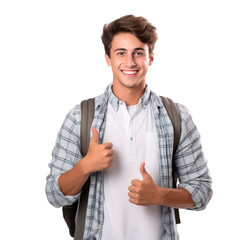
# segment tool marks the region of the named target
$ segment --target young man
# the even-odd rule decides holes
[[[183,105],[177,104],[181,117],[181,135],[179,144],[174,157],[180,184],[177,189],[172,189],[172,163],[173,137],[173,127],[160,97],[149,89],[146,83],[147,68],[152,65],[154,58],[153,49],[157,38],[156,29],[145,18],[128,15],[114,21],[103,28],[102,40],[105,48],[105,56],[107,64],[112,67],[113,77],[113,83],[108,86],[105,93],[95,98],[95,113],[92,125],[92,136],[86,157],[82,157],[80,151],[80,135],[81,113],[80,105],[78,105],[69,112],[61,128],[54,148],[50,165],[50,173],[47,179],[46,192],[49,202],[56,207],[73,204],[79,197],[81,189],[89,176],[91,181],[85,225],[84,239],[123,240],[131,239],[172,240],[179,239],[176,227],[173,208],[182,208],[196,210],[201,210],[205,208],[212,196],[211,181],[205,158],[203,154],[197,129],[193,122],[189,113]]]

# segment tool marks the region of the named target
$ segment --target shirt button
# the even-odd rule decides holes
[[[119,101],[120,105],[124,104],[123,103],[123,101]]]
[[[133,137],[130,137],[130,140],[133,141]]]

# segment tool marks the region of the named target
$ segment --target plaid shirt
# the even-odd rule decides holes
[[[188,110],[182,104],[177,104],[181,117],[181,135],[179,144],[176,152],[174,156],[177,171],[179,179],[179,183],[178,187],[182,187],[189,191],[196,205],[190,210],[201,210],[205,208],[212,196],[211,179],[207,166],[207,162],[204,156],[200,142],[200,136]],[[58,182],[60,175],[70,170],[82,157],[80,150],[80,136],[81,114],[80,104],[78,104],[68,113],[58,134],[55,146],[52,153],[52,160],[49,165],[50,169],[50,173],[47,177],[46,190],[46,194],[49,202],[56,207],[61,207],[66,205],[70,205],[79,198],[80,193],[74,196],[64,196],[59,187]],[[174,133],[171,121],[163,104],[161,98],[147,88],[141,99],[142,102],[150,94],[150,100],[154,115],[158,138],[158,144],[160,155],[159,161],[160,183],[161,187],[171,188],[173,180],[172,177],[172,158]],[[91,186],[90,184],[88,205],[85,223],[84,239],[94,239],[101,240],[104,216],[103,199],[103,177],[102,172],[95,172],[90,175]],[[112,105],[118,111],[119,99],[114,95],[110,84],[102,95],[95,98],[95,113],[92,125],[99,131],[99,143],[102,143],[106,122],[105,116],[108,100]],[[162,206],[162,220],[165,233],[163,240],[175,240],[179,239],[176,227],[173,208]]]

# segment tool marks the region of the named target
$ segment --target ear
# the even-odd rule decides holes
[[[152,52],[149,56],[149,66],[151,66],[153,62],[154,58],[154,53]]]
[[[105,53],[105,59],[108,66],[111,66],[111,60],[109,56]]]

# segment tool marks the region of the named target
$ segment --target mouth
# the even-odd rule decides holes
[[[121,70],[121,72],[122,72],[124,76],[131,77],[135,77],[139,71],[140,70]]]

